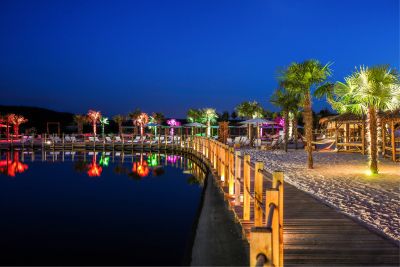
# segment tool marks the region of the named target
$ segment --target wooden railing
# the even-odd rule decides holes
[[[232,148],[215,140],[202,137],[195,137],[193,140],[193,149],[208,161],[214,172],[214,176],[217,178],[222,190],[226,189],[225,191],[227,199],[233,211],[242,209],[242,213],[237,212],[237,216],[240,222],[247,222],[242,224],[243,229],[248,224],[253,225],[246,236],[246,229],[243,230],[250,245],[250,266],[283,266],[283,195],[284,191],[283,178],[283,172],[278,171],[272,174],[272,187],[267,189],[265,197],[263,197],[264,183],[268,180],[269,176],[264,170],[264,166],[262,162],[251,163],[249,154],[242,157],[240,151],[236,151]],[[254,202],[253,211],[253,218],[251,211],[251,202]],[[243,195],[241,195],[241,187],[243,187]],[[251,193],[251,189],[254,189],[254,194]]]

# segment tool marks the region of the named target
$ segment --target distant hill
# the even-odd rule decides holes
[[[47,122],[60,122],[61,127],[61,131],[66,131],[66,126],[73,125],[73,118],[74,114],[66,112],[60,112],[43,108],[36,107],[22,106],[6,106],[0,105],[0,114],[5,115],[11,113],[19,114],[23,116],[28,119],[28,122],[20,126],[22,131],[28,128],[35,127],[38,132],[45,132],[46,128]],[[51,126],[52,132],[55,132],[57,126]]]

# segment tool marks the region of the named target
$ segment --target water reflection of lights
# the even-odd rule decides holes
[[[182,157],[174,155],[170,155],[168,156],[167,157],[167,162],[174,164],[175,163]]]
[[[17,173],[21,173],[25,172],[28,168],[28,165],[23,163],[19,161],[19,152],[15,152],[13,153],[13,157],[11,157],[11,152],[7,152],[6,155],[6,159],[0,161],[0,173],[2,173],[6,175],[11,177],[15,177]]]
[[[93,177],[97,177],[101,176],[102,171],[102,167],[101,166],[97,164],[96,159],[97,158],[96,154],[94,154],[92,159],[92,163],[88,165],[88,170],[87,172],[88,176]]]
[[[137,174],[140,177],[145,177],[149,175],[149,170],[148,163],[146,161],[142,161],[140,162],[135,162],[133,163],[132,172]]]

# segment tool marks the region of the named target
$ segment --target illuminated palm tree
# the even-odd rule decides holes
[[[136,109],[135,110],[135,111],[129,113],[128,115],[132,122],[133,128],[134,126],[134,130],[133,134],[136,135],[137,135],[137,126],[136,122],[137,118],[141,115],[142,111],[138,108]]]
[[[99,119],[102,129],[102,136],[104,139],[104,135],[105,125],[108,125],[109,123],[109,119],[106,117],[101,117],[100,120]]]
[[[202,120],[202,111],[198,109],[192,109],[192,108],[188,110],[187,115],[187,120],[192,123],[197,122],[199,122],[199,124]]]
[[[206,108],[202,110],[201,121],[207,124],[207,136],[211,136],[211,124],[216,122],[218,117],[218,116],[215,109],[210,108]]]
[[[121,115],[115,115],[113,118],[114,122],[118,125],[118,130],[120,136],[122,133],[122,125],[125,120],[125,117]]]
[[[93,128],[93,133],[95,137],[97,133],[96,129],[96,125],[99,120],[100,120],[101,116],[101,112],[99,111],[89,110],[87,115],[89,120],[90,121],[91,121]]]
[[[283,70],[280,79],[282,86],[288,90],[298,95],[303,107],[303,116],[305,124],[305,132],[307,145],[306,149],[308,157],[307,160],[307,166],[311,169],[313,168],[312,147],[312,139],[313,141],[312,132],[313,128],[312,107],[312,96],[311,91],[316,88],[329,86],[329,84],[326,80],[331,75],[330,64],[322,65],[318,60],[307,60],[301,63],[292,63],[287,69]]]
[[[262,118],[263,116],[263,109],[258,102],[254,101],[253,102],[247,101],[245,102],[243,102],[236,107],[235,109],[239,117],[246,118],[246,119],[257,118]]]
[[[136,125],[140,127],[140,133],[142,137],[143,135],[143,130],[145,125],[149,122],[149,118],[147,114],[143,112],[136,118],[135,123]]]
[[[88,121],[88,120],[87,116],[78,114],[76,115],[74,115],[74,122],[77,124],[78,134],[83,134],[83,125],[87,123]]]
[[[270,100],[271,103],[281,108],[284,116],[284,148],[286,153],[287,151],[288,142],[289,134],[289,113],[294,110],[297,111],[298,107],[298,96],[289,91],[286,90],[282,88],[275,91]]]
[[[370,171],[373,175],[378,173],[378,154],[377,113],[380,111],[392,111],[400,107],[400,77],[398,72],[389,68],[388,66],[377,66],[371,68],[361,67],[351,75],[345,78],[345,83],[337,82],[334,87],[324,91],[332,107],[340,113],[344,113],[348,112],[364,116],[367,115],[367,129],[369,145],[368,151],[370,159],[369,164]],[[319,90],[319,95],[323,94],[323,90]]]
[[[28,120],[24,117],[22,115],[10,114],[8,117],[8,119],[13,126],[14,131],[14,135],[17,136],[19,135],[19,129],[20,125],[27,122]]]

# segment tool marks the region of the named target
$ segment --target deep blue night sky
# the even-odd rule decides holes
[[[1,0],[0,5],[0,89],[2,93],[0,104],[40,106],[65,111],[85,113],[89,108],[96,108],[109,115],[129,112],[138,106],[147,112],[160,111],[169,116],[183,117],[189,107],[215,107],[218,111],[231,110],[240,102],[246,100],[257,100],[268,108],[272,106],[267,102],[276,85],[276,71],[279,66],[285,66],[294,61],[315,58],[324,63],[332,60],[334,73],[332,80],[340,80],[358,65],[388,64],[399,69],[399,0],[357,0],[345,1],[331,0],[323,1],[319,0],[207,1],[99,1],[35,1]],[[325,104],[317,103],[315,110],[320,108]]]

